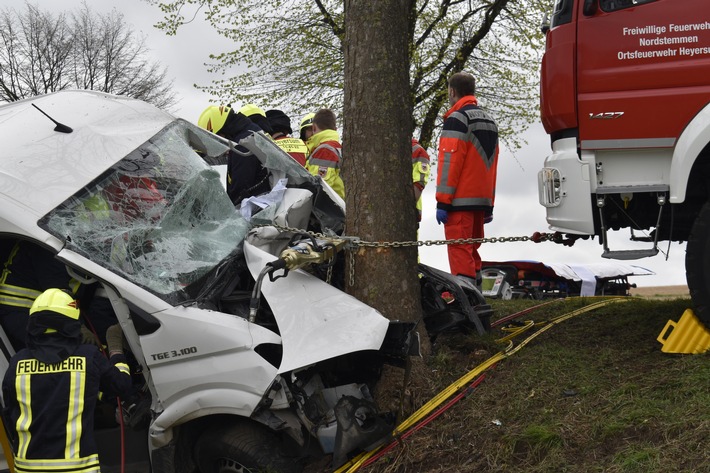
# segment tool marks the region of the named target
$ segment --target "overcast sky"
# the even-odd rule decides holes
[[[195,122],[210,100],[209,96],[193,87],[195,83],[205,85],[211,80],[204,65],[209,54],[230,50],[230,42],[218,35],[199,17],[192,23],[181,28],[176,36],[168,36],[151,26],[162,18],[159,9],[140,0],[102,0],[88,2],[95,12],[106,13],[115,9],[123,13],[125,19],[135,30],[147,36],[152,57],[168,68],[168,76],[174,78],[175,90],[181,99],[174,112],[177,116]],[[494,221],[486,226],[486,237],[529,236],[536,231],[543,232],[548,231],[543,207],[539,205],[537,195],[537,173],[542,166],[545,156],[550,153],[549,140],[541,125],[535,124],[524,135],[529,144],[514,153],[502,148],[499,165]],[[531,260],[553,263],[580,264],[609,262],[601,258],[602,246],[595,241],[578,241],[572,248],[550,243],[537,244],[526,242],[484,244],[481,251],[484,261]],[[641,266],[655,272],[654,276],[633,277],[629,280],[640,286],[652,286],[685,284],[685,272],[684,268],[685,244],[672,243],[668,262],[663,254],[626,263]],[[420,240],[433,240],[444,239],[443,228],[435,223],[435,184],[430,183],[424,191],[423,219],[420,232]],[[445,247],[422,247],[421,262],[446,270],[448,265]],[[37,4],[43,9],[54,11],[75,11],[81,6],[81,0],[40,0],[31,3]],[[629,234],[627,230],[611,236],[610,245],[612,249],[628,249],[645,246],[628,242]],[[0,0],[0,6],[22,9],[25,1],[17,0]],[[668,242],[661,242],[661,251],[668,251]]]

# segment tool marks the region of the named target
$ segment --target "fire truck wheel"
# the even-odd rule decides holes
[[[196,445],[195,458],[201,473],[253,473],[265,471],[273,472],[296,473],[302,471],[302,466],[294,459],[286,456],[283,444],[276,435],[260,425],[249,423],[240,423],[217,429],[209,429],[201,436]]]
[[[689,237],[686,250],[686,276],[695,314],[706,327],[710,328],[710,202],[706,202],[696,218]]]

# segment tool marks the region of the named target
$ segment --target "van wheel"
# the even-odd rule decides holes
[[[706,202],[701,209],[693,225],[686,247],[686,278],[694,308],[694,313],[703,324],[710,329],[710,202]]]
[[[279,473],[297,473],[303,470],[296,458],[291,458],[286,455],[283,444],[276,435],[257,424],[241,423],[214,430],[207,430],[200,438],[197,443],[195,454],[200,473],[256,473],[260,472]]]

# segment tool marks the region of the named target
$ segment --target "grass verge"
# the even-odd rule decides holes
[[[625,303],[613,304],[573,318],[553,327],[487,372],[487,378],[477,389],[428,426],[364,471],[383,472],[658,472],[707,472],[710,464],[710,364],[708,355],[671,355],[662,353],[656,338],[669,318],[677,320],[691,302],[686,299],[656,301],[633,298]],[[503,347],[494,341],[503,334],[496,329],[490,336],[481,337],[475,334],[453,334],[439,337],[434,347],[435,351],[426,364],[427,379],[415,380],[415,409]],[[548,305],[523,317],[539,323],[579,308],[593,300],[576,298]],[[492,301],[497,319],[534,305],[537,301]]]

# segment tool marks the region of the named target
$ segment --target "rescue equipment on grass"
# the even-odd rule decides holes
[[[662,345],[661,351],[666,353],[700,354],[710,350],[710,330],[702,324],[694,313],[692,309],[687,309],[678,321],[669,320],[657,338]]]

